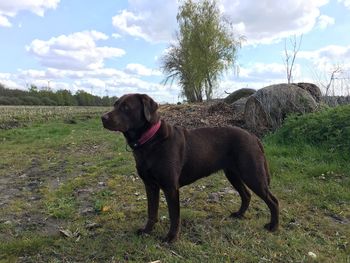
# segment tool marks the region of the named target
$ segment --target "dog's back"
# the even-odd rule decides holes
[[[209,175],[220,170],[231,169],[229,170],[236,169],[234,170],[244,169],[244,163],[259,163],[266,162],[262,146],[258,138],[257,137],[242,129],[237,127],[216,127],[212,128],[201,128],[190,130],[185,130],[184,142],[185,148],[185,157],[182,172],[180,179],[180,185],[186,185],[198,179]],[[261,172],[265,174],[263,170]]]

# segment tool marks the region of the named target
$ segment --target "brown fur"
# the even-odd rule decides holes
[[[241,218],[247,210],[251,197],[248,187],[263,200],[270,209],[271,217],[270,223],[264,226],[271,231],[278,229],[279,217],[279,211],[278,200],[273,196],[268,187],[270,180],[267,163],[262,144],[257,137],[238,127],[204,128],[189,130],[176,126],[172,126],[162,120],[160,129],[151,139],[143,145],[138,145],[137,141],[145,131],[160,120],[157,110],[158,106],[149,96],[142,94],[128,94],[117,100],[112,111],[103,115],[102,120],[104,127],[110,130],[122,132],[133,151],[137,170],[145,185],[148,203],[148,221],[142,229],[138,230],[138,234],[150,233],[158,220],[159,192],[161,188],[166,198],[170,220],[170,229],[165,239],[166,242],[172,242],[179,236],[180,219],[179,188],[218,171],[223,170],[227,178],[240,195],[242,202],[239,210],[230,216]]]

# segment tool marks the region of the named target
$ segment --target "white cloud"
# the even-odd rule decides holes
[[[328,3],[328,0],[312,0],[308,1],[300,0],[287,0],[282,2],[278,2],[270,0],[263,0],[259,1],[249,0],[244,1],[234,0],[221,0],[222,8],[224,10],[224,14],[230,18],[234,26],[239,32],[247,37],[247,44],[254,44],[263,43],[268,44],[292,35],[298,35],[307,33],[316,26],[317,19],[320,15],[320,8]]]
[[[8,19],[9,18],[5,18],[7,17],[1,15],[1,12],[0,14],[0,28],[1,26],[4,27],[10,27],[12,26]]]
[[[176,17],[178,4],[176,0],[169,0],[165,1],[161,0],[147,1],[133,0],[129,0],[129,6],[128,10],[124,10],[112,18],[113,26],[120,32],[134,37],[143,39],[149,42],[166,42],[170,40],[177,26]]]
[[[119,14],[117,15],[112,18],[112,22],[115,27],[119,29],[123,32],[127,32],[129,35],[142,38],[148,41],[150,41],[150,39],[147,34],[144,33],[141,26],[137,24],[140,24],[138,23],[143,21],[146,19],[141,15],[136,15],[133,13],[126,10],[124,10]]]
[[[141,76],[158,76],[162,75],[160,71],[148,68],[143,65],[139,64],[131,63],[126,66],[125,72],[131,74],[133,74]]]
[[[336,62],[349,61],[350,59],[350,45],[346,46],[334,45],[330,45],[316,50],[310,51],[301,51],[298,53],[298,57],[306,59],[311,60],[317,63],[324,61],[332,61]]]
[[[95,43],[100,40],[104,40],[108,39],[108,36],[100,32],[94,31],[84,31],[82,32],[78,32],[68,35],[63,35],[51,38],[47,41],[36,39],[31,42],[31,44],[26,47],[27,50],[38,58],[41,64],[47,67],[60,69],[83,70],[94,70],[103,67],[105,58],[119,57],[124,55],[125,51],[121,49],[112,47],[100,47]]]
[[[7,88],[26,89],[31,85],[35,85],[40,88],[50,86],[53,90],[64,89],[70,89],[70,84],[58,78],[53,80],[47,76],[47,71],[30,69],[28,70],[19,70],[18,73],[0,73],[0,83],[4,84]]]
[[[106,95],[113,96],[120,96],[126,93],[146,93],[161,102],[177,102],[179,91],[178,87],[175,85],[171,86],[167,85],[165,86],[153,81],[142,80],[139,75],[127,74],[126,72],[111,68],[101,68],[93,71],[87,70],[82,70],[78,71],[74,70],[65,70],[50,68],[43,70],[36,70],[32,69],[24,70],[20,70],[16,73],[0,73],[0,82],[11,88],[19,88],[23,89],[33,84],[40,88],[50,86],[53,90],[64,89],[71,90],[73,93],[79,90],[84,90],[88,92],[102,96]]]
[[[323,92],[327,89],[325,88],[330,82],[331,73],[335,73],[335,78],[332,83],[331,90],[332,94],[339,95],[349,95],[350,64],[350,45],[346,46],[334,45],[329,45],[316,50],[310,51],[301,51],[298,53],[298,57],[309,61],[309,66],[304,69],[308,72],[312,79],[311,82],[315,83],[320,87]]]
[[[335,23],[335,19],[326,15],[320,15],[318,18],[318,26],[320,29],[324,29],[331,25],[334,25]]]
[[[19,75],[18,76],[23,79],[47,79],[46,74],[46,72],[42,70],[35,70],[31,69],[27,70],[21,70],[20,68],[19,73]]]
[[[31,69],[27,70],[19,70],[17,76],[22,79],[32,80],[37,79],[53,80],[66,79],[71,79],[71,80],[87,78],[109,79],[113,77],[123,79],[130,78],[131,76],[122,71],[111,68],[103,68],[92,71],[88,70],[79,70],[81,71],[73,70],[65,70],[50,68],[44,70],[35,70]]]
[[[120,96],[126,93],[146,93],[153,97],[160,102],[168,102],[175,103],[179,100],[180,89],[175,82],[173,85],[164,85],[151,81],[147,81],[140,79],[140,75],[136,75],[110,68],[102,68],[95,71],[84,70],[86,71],[80,71],[55,69],[39,70],[22,70],[15,74],[6,74],[7,84],[11,80],[14,88],[25,84],[29,85],[33,83],[39,87],[44,87],[48,85],[48,81],[50,81],[50,87],[55,90],[60,89],[68,89],[75,93],[78,90],[84,90],[102,96],[106,95],[113,96]],[[284,82],[286,81],[285,72],[285,67],[283,64],[273,63],[269,64],[263,63],[254,63],[241,68],[239,76],[230,76],[225,78],[219,83],[220,87],[215,93],[219,97],[225,96],[225,91],[233,91],[236,89],[246,87],[258,89],[268,85]],[[300,71],[300,67],[297,63],[295,66],[295,80],[299,82]],[[0,81],[5,78],[0,76]]]
[[[82,78],[84,79],[74,81],[74,85],[94,90],[94,89],[98,89],[102,90],[106,88],[106,83],[100,79],[96,78]]]
[[[165,86],[151,81],[145,81],[136,77],[123,73],[119,72],[118,71],[119,75],[115,75],[108,77],[101,82],[100,75],[95,77],[91,76],[91,74],[84,76],[84,78],[75,80],[72,85],[70,89],[75,91],[82,90],[103,96],[108,94],[110,96],[121,96],[127,93],[146,93],[153,97],[157,100],[161,102],[167,101],[168,102],[177,102],[177,94],[179,94],[179,89],[176,87]],[[105,74],[105,72],[101,72],[100,74]]]
[[[254,44],[263,43],[267,44],[278,41],[283,38],[293,35],[298,35],[308,33],[319,23],[320,26],[325,26],[333,23],[330,17],[324,16],[320,16],[320,8],[328,3],[328,0],[286,0],[282,2],[278,2],[270,0],[263,0],[259,1],[251,0],[219,0],[219,6],[224,15],[231,20],[237,33],[241,34],[247,37],[247,44]],[[178,1],[174,0],[163,1],[159,0],[150,2],[135,0],[128,0],[129,4],[128,9],[121,12],[113,17],[113,24],[119,32],[143,39],[149,42],[166,42],[170,41],[177,27],[176,18],[178,7]]]
[[[13,26],[8,19],[16,16],[18,12],[23,11],[29,11],[39,16],[44,16],[46,10],[51,9],[56,9],[60,1],[61,0],[8,0],[0,1],[0,26],[8,26],[6,27]]]
[[[121,35],[117,33],[113,33],[112,36],[113,38],[118,39],[122,38],[122,36]]]
[[[251,65],[248,65],[248,67],[243,67],[240,69],[239,80],[247,81],[252,82],[262,80],[281,79],[285,77],[285,66],[284,64],[274,63],[266,64],[268,63],[258,63],[258,62]]]
[[[4,85],[5,85],[5,87],[15,88],[24,89],[25,85],[21,85],[21,84],[14,80],[12,74],[8,73],[1,73],[0,71],[0,83]]]
[[[346,8],[350,9],[350,0],[338,0],[338,2],[343,4]]]
[[[249,83],[249,85],[254,85],[254,87],[258,87],[264,83],[277,83],[286,82],[287,78],[286,77],[286,66],[281,63],[265,63],[257,62],[251,64],[240,67],[238,76],[230,75],[235,77],[232,77],[227,80],[229,80],[241,83]],[[293,69],[293,81],[299,81],[302,74],[301,68],[301,64],[294,64]]]

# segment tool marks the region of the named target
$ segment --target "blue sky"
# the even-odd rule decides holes
[[[178,4],[176,0],[155,0],[151,1],[135,0],[105,0],[101,1],[85,0],[16,0],[10,1],[0,0],[0,82],[11,88],[26,89],[31,83],[41,87],[49,85],[53,89],[68,89],[75,93],[79,88],[98,95],[119,95],[135,92],[147,93],[161,102],[177,102],[180,92],[177,85],[162,85],[164,76],[160,70],[160,59],[173,39],[177,28],[176,17]],[[243,47],[239,50],[237,64],[239,68],[239,74],[230,71],[223,75],[215,95],[219,97],[225,96],[225,91],[230,92],[243,87],[248,87],[258,89],[270,84],[286,82],[284,59],[285,41],[289,50],[290,37],[303,35],[301,45],[296,61],[293,76],[295,82],[307,81],[316,83],[322,88],[328,83],[331,72],[336,71],[337,80],[332,88],[335,93],[348,95],[350,88],[350,0],[289,0],[281,1],[263,0],[259,1],[247,0],[216,0],[223,15],[231,20],[236,33],[246,37]]]

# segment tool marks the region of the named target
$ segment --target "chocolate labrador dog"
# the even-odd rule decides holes
[[[138,234],[150,233],[158,219],[159,195],[161,188],[166,198],[170,220],[170,229],[164,241],[171,242],[177,239],[179,234],[180,218],[179,191],[180,187],[190,184],[199,179],[223,169],[227,178],[240,195],[241,199],[241,205],[238,211],[230,215],[239,218],[243,216],[249,205],[251,197],[248,187],[267,204],[271,214],[270,222],[264,226],[267,230],[274,231],[278,228],[279,218],[279,207],[277,198],[270,192],[269,187],[270,178],[262,144],[257,137],[238,127],[202,128],[188,130],[184,128],[170,125],[159,117],[157,103],[146,94],[129,94],[123,96],[116,101],[113,110],[102,116],[103,125],[106,129],[122,132],[128,144],[132,148],[138,173],[145,185],[148,203],[148,220],[145,226],[138,230]]]

